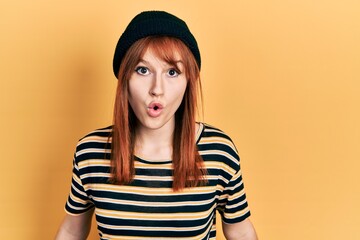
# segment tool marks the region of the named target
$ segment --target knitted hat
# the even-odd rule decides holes
[[[196,40],[192,34],[184,21],[177,17],[173,15],[163,11],[146,11],[139,14],[133,18],[121,36],[117,44],[113,60],[113,70],[116,77],[117,77],[120,67],[121,62],[127,51],[133,43],[140,39],[148,36],[152,36],[157,35],[174,37],[179,39],[187,45],[191,51],[194,56],[200,70],[201,64],[201,59],[200,54]]]

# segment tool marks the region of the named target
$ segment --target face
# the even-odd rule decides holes
[[[140,129],[155,130],[163,128],[173,129],[175,125],[175,114],[181,103],[186,89],[187,83],[184,66],[180,58],[179,54],[175,54],[177,63],[175,66],[168,63],[158,58],[153,53],[149,48],[136,66],[133,73],[130,78],[129,83],[129,103],[138,120],[138,125]]]

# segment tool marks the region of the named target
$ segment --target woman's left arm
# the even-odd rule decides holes
[[[249,219],[245,219],[244,221],[232,224],[228,224],[223,222],[222,223],[223,232],[227,240],[256,240],[258,239],[256,233],[256,232],[250,220]]]

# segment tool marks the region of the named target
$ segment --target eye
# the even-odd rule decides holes
[[[178,71],[174,69],[170,69],[168,72],[168,75],[171,77],[175,77],[179,75],[181,73],[179,72]]]
[[[150,73],[148,68],[140,66],[135,69],[135,70],[138,74],[143,75],[148,75]]]

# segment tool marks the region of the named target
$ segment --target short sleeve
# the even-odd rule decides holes
[[[217,208],[222,218],[223,222],[230,224],[240,222],[244,220],[250,216],[250,212],[247,201],[243,182],[242,178],[241,169],[239,169],[233,176],[225,188],[223,192],[220,196]]]
[[[70,195],[69,193],[68,199],[65,206],[65,210],[68,214],[73,215],[77,215],[85,212],[89,210],[94,207],[93,203],[92,202],[88,197],[88,196],[85,191],[80,177],[79,168],[76,161],[76,154],[74,155],[73,168],[73,172],[72,177]]]

